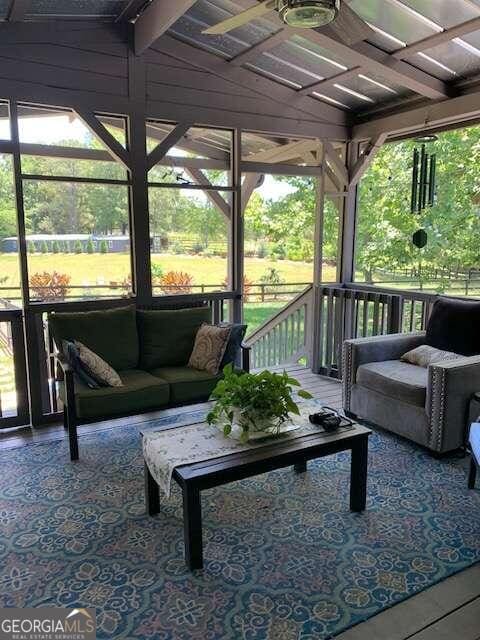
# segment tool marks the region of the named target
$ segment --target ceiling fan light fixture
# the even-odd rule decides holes
[[[321,27],[329,24],[334,21],[339,12],[340,0],[280,0],[278,9],[280,16],[285,23],[292,27],[301,28],[312,28]]]

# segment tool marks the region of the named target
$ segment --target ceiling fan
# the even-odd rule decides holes
[[[281,19],[289,26],[297,28],[320,28],[328,25],[342,41],[348,44],[353,44],[359,41],[367,39],[374,34],[373,30],[367,25],[359,15],[348,6],[344,0],[265,0],[248,9],[204,30],[202,33],[216,35],[224,34],[234,29],[244,25],[274,10],[278,12]]]

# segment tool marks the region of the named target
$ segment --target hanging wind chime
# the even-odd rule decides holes
[[[415,142],[420,143],[421,147],[420,151],[415,147],[413,154],[412,184],[411,197],[411,213],[421,215],[427,207],[433,207],[435,203],[436,193],[436,154],[428,154],[426,150],[426,145],[438,140],[437,136],[433,135],[426,135],[415,140]],[[423,248],[427,245],[428,239],[427,232],[422,227],[414,233],[412,239],[414,245],[418,248]]]

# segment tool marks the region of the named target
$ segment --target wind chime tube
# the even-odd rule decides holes
[[[429,192],[428,203],[430,207],[433,207],[435,203],[436,178],[436,155],[434,154],[430,156],[430,162],[429,185]]]
[[[419,154],[417,149],[414,149],[413,160],[412,180],[411,203],[411,213],[418,213],[418,168]]]
[[[420,191],[420,211],[424,210],[426,206],[427,196],[427,190],[428,186],[427,182],[428,168],[427,170],[428,162],[428,155],[425,151],[425,145],[422,145],[421,156],[421,168]]]

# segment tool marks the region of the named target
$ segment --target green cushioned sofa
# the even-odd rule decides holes
[[[143,413],[168,407],[198,402],[207,400],[220,377],[190,368],[186,366],[193,348],[196,334],[202,323],[212,321],[212,310],[204,306],[184,309],[146,310],[138,309],[133,305],[113,309],[83,312],[55,312],[48,315],[48,326],[58,351],[59,394],[64,406],[65,427],[69,434],[71,460],[78,460],[77,425]],[[123,383],[122,387],[92,389],[78,379],[63,353],[62,348],[64,341],[81,341],[105,360],[118,372]],[[241,365],[246,371],[249,367],[248,348],[242,345]]]

